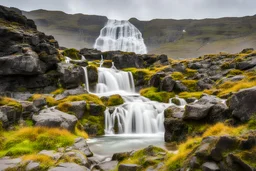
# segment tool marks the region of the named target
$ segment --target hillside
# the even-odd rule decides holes
[[[248,17],[234,18],[206,19],[202,20],[184,20],[162,19],[156,19],[149,21],[141,21],[134,18],[128,20],[132,23],[142,32],[144,39],[150,53],[161,54],[166,54],[170,57],[175,58],[186,58],[197,57],[207,53],[227,52],[232,53],[237,52],[241,49],[256,46],[256,16],[246,16]],[[80,49],[86,47],[93,48],[94,40],[98,37],[100,30],[107,21],[107,17],[101,16],[77,14],[73,15],[58,11],[35,10],[30,12],[23,12],[24,15],[29,18],[34,20],[37,25],[39,30],[55,36],[62,46],[73,47]]]

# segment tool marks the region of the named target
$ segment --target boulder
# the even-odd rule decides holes
[[[185,106],[185,111],[183,117],[184,120],[200,120],[204,118],[208,115],[208,113],[213,105],[207,104],[208,105],[198,104],[194,103],[196,104],[189,104]]]
[[[33,115],[33,117],[32,118],[35,123],[35,126],[39,126],[54,127],[58,127],[67,129],[70,131],[74,131],[75,126],[77,122],[77,120],[76,116],[71,115],[60,111],[52,108],[48,108],[41,111],[40,111],[38,115]]]
[[[75,115],[78,119],[82,119],[85,113],[86,109],[86,102],[84,101],[77,101],[69,103],[71,104],[71,105],[68,110],[73,113],[75,114]]]
[[[152,76],[149,81],[149,86],[152,86],[158,88],[160,86],[161,78],[166,75],[165,74],[164,72],[159,72],[161,73],[158,73]]]
[[[118,171],[138,171],[142,170],[142,167],[136,164],[120,164],[118,168]]]
[[[0,76],[21,75],[36,75],[40,74],[45,73],[46,69],[46,66],[44,62],[40,61],[36,53],[34,52],[32,52],[28,54],[20,54],[8,56],[1,57],[0,60]]]
[[[248,60],[236,63],[236,69],[243,70],[247,70],[256,66],[256,58],[255,57],[250,60]]]
[[[179,107],[173,106],[172,106],[168,107],[168,108],[164,110],[164,117],[167,118],[176,118],[181,119],[183,118],[184,110],[184,109]]]
[[[132,67],[141,68],[143,67],[143,63],[144,63],[143,57],[135,55],[136,54],[132,53],[130,54],[121,54],[113,56],[112,60],[114,63],[117,69],[128,68]]]
[[[93,103],[90,103],[89,106],[89,114],[95,116],[103,116],[104,114],[104,110],[105,112],[106,107],[102,105]]]
[[[21,158],[17,158],[11,159],[7,157],[8,158],[1,158],[0,161],[0,169],[3,170],[3,171],[8,169],[9,170],[11,169],[16,170],[22,160]]]
[[[29,162],[29,163],[26,167],[26,171],[35,171],[40,169],[40,163],[36,162],[31,162],[33,161]]]
[[[186,136],[188,132],[188,127],[181,119],[171,118],[167,118],[164,120],[165,134],[164,136],[165,142],[176,142],[174,141],[180,142],[184,140],[185,140]]]
[[[72,95],[86,94],[88,93],[83,87],[79,86],[79,87],[72,89],[65,90],[64,92],[55,96],[55,99],[58,100],[64,99],[66,97]]]
[[[85,139],[80,137],[81,138],[78,138],[76,139],[74,144],[71,148],[75,150],[79,150],[81,152],[86,156],[88,157],[92,157],[93,155],[93,154],[89,148],[89,147]]]
[[[118,161],[106,161],[108,162],[104,162],[99,164],[94,167],[97,169],[99,169],[105,171],[111,171],[115,169],[118,164]]]
[[[70,89],[71,88],[76,88],[80,86],[80,85],[84,83],[83,78],[84,80],[84,73],[82,68],[72,64],[68,63],[58,63],[58,69],[57,69],[60,74],[60,81],[64,88]]]
[[[11,125],[9,124],[13,124],[19,121],[21,117],[21,112],[22,112],[21,108],[18,108],[14,106],[9,106],[3,105],[5,106],[0,106],[0,118],[3,123],[4,128],[5,127]]]
[[[214,162],[207,162],[202,165],[202,170],[205,171],[219,171],[220,169],[218,165]]]
[[[172,78],[171,76],[168,76],[164,77],[160,84],[160,91],[163,91],[172,92],[174,87],[176,83]]]
[[[174,91],[177,92],[181,92],[188,91],[188,88],[180,81],[176,81],[176,83],[174,87]]]
[[[69,151],[63,154],[62,158],[64,159],[68,158],[72,158],[73,161],[77,161],[75,162],[78,163],[89,168],[90,168],[90,164],[91,165],[88,160],[87,157],[83,154],[84,153],[76,150],[72,150],[74,151]]]
[[[53,159],[54,160],[58,161],[62,156],[64,154],[55,151],[53,150],[43,150],[38,153],[40,155],[45,155]]]
[[[251,117],[252,115],[256,113],[256,107],[255,103],[256,95],[256,87],[252,87],[252,88],[241,90],[233,95],[231,97],[227,102],[227,103],[229,107],[232,111],[232,114],[233,116],[241,121],[248,121]]]
[[[30,118],[31,118],[33,114],[35,114],[38,110],[33,104],[32,102],[25,101],[21,101],[20,103],[22,106],[22,117],[23,119]]]
[[[81,166],[75,163],[63,163],[59,164],[57,167],[51,168],[47,171],[89,171],[91,170],[83,166]]]

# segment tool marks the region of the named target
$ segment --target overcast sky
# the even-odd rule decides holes
[[[19,8],[23,10],[29,11],[38,9],[55,10],[60,10],[70,14],[79,13],[101,15],[107,16],[108,18],[115,19],[128,19],[132,17],[135,17],[141,20],[148,20],[156,18],[162,18],[185,19],[192,18],[196,19],[207,18],[216,18],[230,16],[237,16],[256,15],[256,0],[0,0],[0,4],[6,6],[11,6]]]

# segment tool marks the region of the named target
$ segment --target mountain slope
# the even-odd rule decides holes
[[[135,25],[142,33],[146,44],[150,53],[163,53],[173,58],[187,58],[196,57],[206,53],[216,53],[222,51],[234,53],[243,48],[252,47],[256,47],[256,16],[246,16],[248,17],[234,18],[207,19],[199,20],[184,20],[162,19],[156,19],[149,21],[142,21],[132,18],[129,21]],[[101,16],[77,14],[73,15],[58,11],[35,10],[37,11],[25,12],[22,13],[29,18],[34,20],[38,26],[39,30],[55,36],[62,46],[79,48],[87,47],[91,48],[101,29],[107,21],[107,17]]]

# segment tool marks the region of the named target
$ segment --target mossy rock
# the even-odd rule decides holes
[[[176,98],[172,98],[171,102],[179,106],[180,104],[181,106],[181,104],[180,100]]]
[[[176,95],[172,92],[161,91],[159,92],[157,88],[153,87],[149,87],[149,88],[142,89],[140,92],[141,95],[145,97],[155,101],[168,103],[170,98],[174,97]]]
[[[101,99],[106,106],[116,106],[120,105],[124,103],[124,101],[122,97],[120,95],[116,94],[117,95],[112,95],[109,97],[101,97]]]
[[[72,58],[70,59],[79,60],[81,59],[81,54],[80,56],[79,51],[73,48],[69,49],[67,49],[63,51],[63,55]]]

